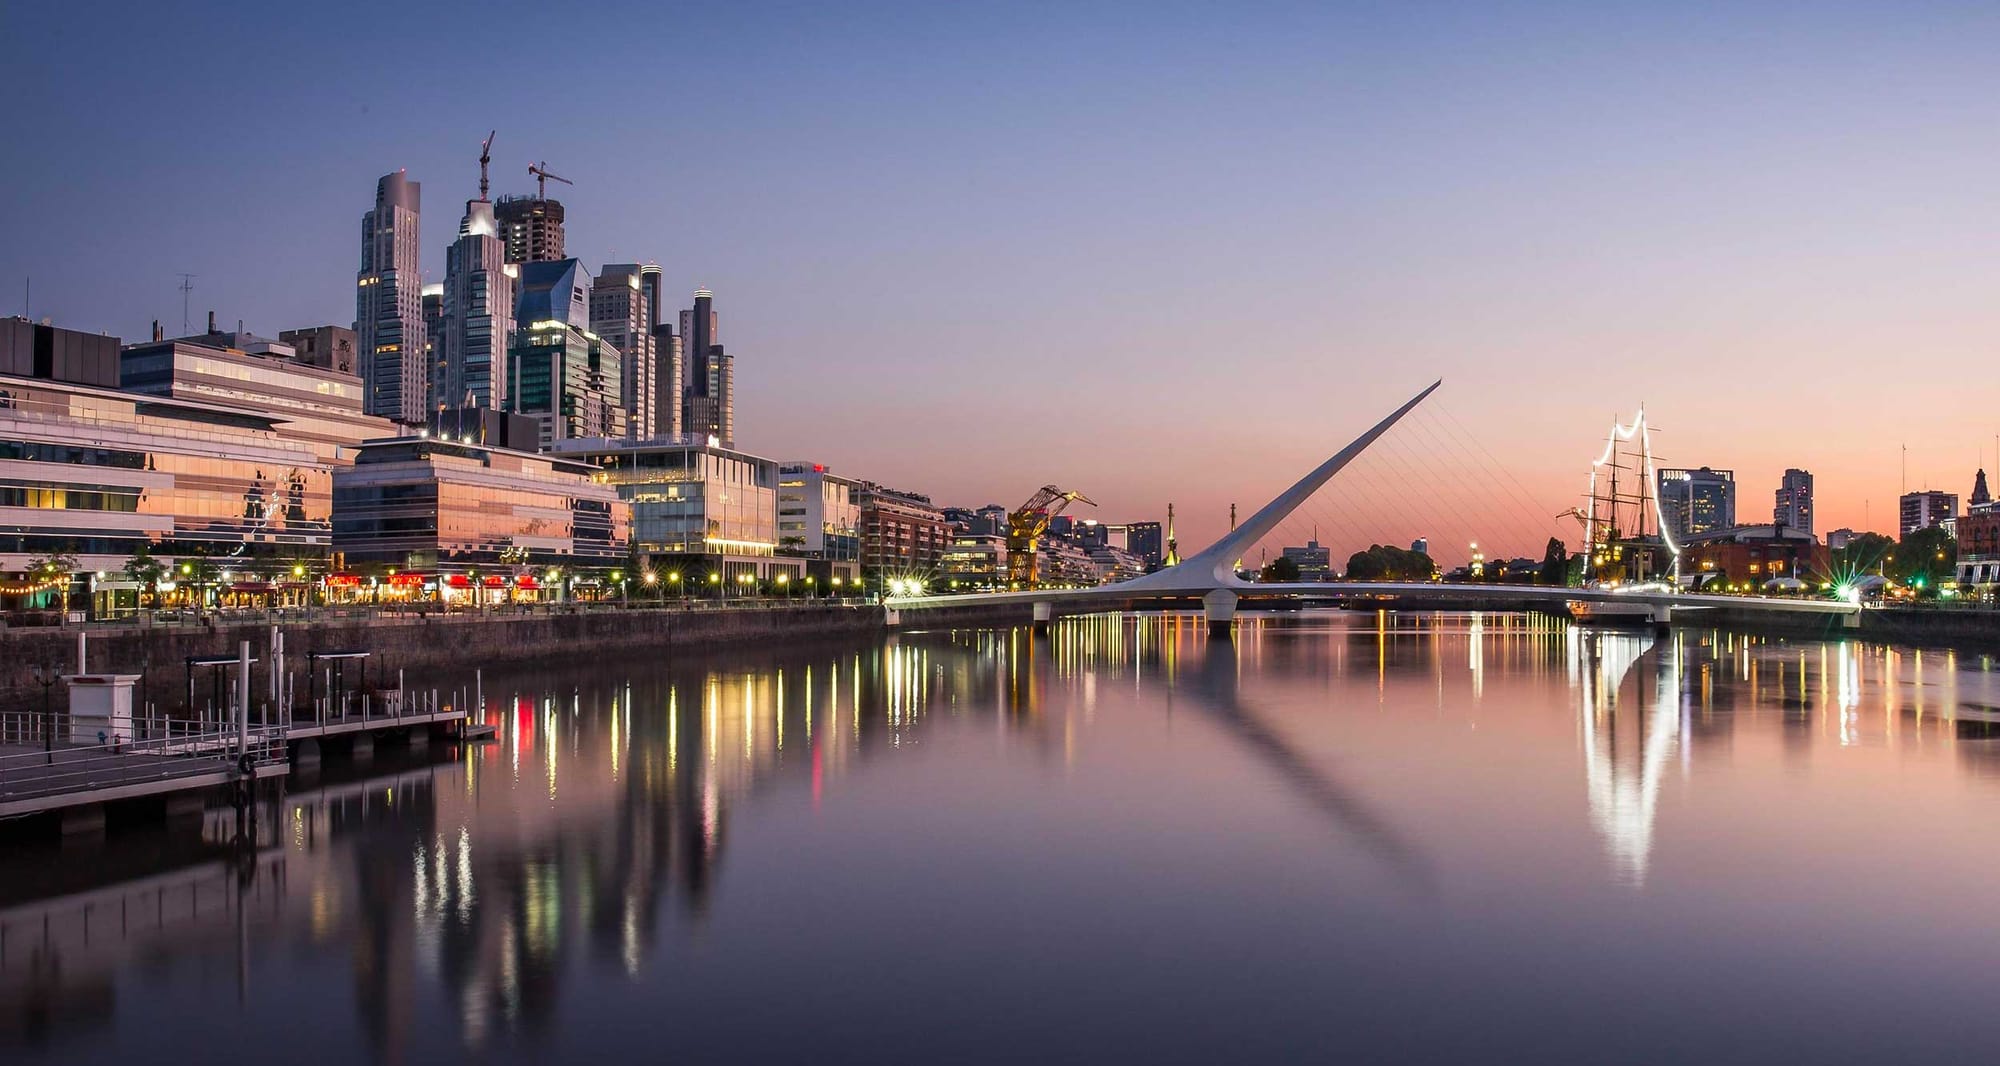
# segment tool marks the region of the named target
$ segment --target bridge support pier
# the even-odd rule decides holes
[[[1042,601],[1032,604],[1033,616],[1033,632],[1037,635],[1045,635],[1049,633],[1053,615],[1053,603],[1048,601]]]
[[[1846,613],[1841,616],[1841,625],[1843,629],[1856,629],[1860,628],[1861,618],[1860,612],[1857,610]]]
[[[1672,606],[1667,604],[1660,604],[1649,609],[1649,621],[1654,629],[1663,632],[1671,626],[1673,610]]]
[[[1214,589],[1203,596],[1203,608],[1210,636],[1230,636],[1239,599],[1236,593],[1227,589]]]

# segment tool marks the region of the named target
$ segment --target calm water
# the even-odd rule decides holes
[[[2000,951],[2000,746],[1967,721],[2000,706],[2000,677],[1977,658],[1855,644],[1785,643],[1683,630],[1670,638],[1581,632],[1520,617],[1312,615],[1256,619],[1231,643],[1209,641],[1193,616],[1072,619],[1043,641],[1017,630],[902,635],[886,643],[638,662],[485,679],[496,743],[327,770],[265,806],[248,846],[219,811],[198,829],[128,831],[87,852],[14,842],[0,859],[0,1060],[541,1061],[1769,1061],[1987,1060],[2000,1037],[1990,989]]]

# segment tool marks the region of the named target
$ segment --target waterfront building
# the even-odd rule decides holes
[[[508,404],[510,338],[513,329],[519,268],[508,262],[492,204],[483,198],[467,201],[457,240],[448,248],[444,289],[445,325],[433,406],[445,408],[468,406],[504,409]]]
[[[1297,567],[1300,581],[1328,581],[1332,574],[1330,549],[1319,544],[1316,539],[1309,539],[1305,546],[1284,547],[1281,553],[1283,558],[1289,560]]]
[[[581,582],[602,592],[612,584],[604,572],[623,567],[630,533],[630,508],[590,465],[573,459],[434,438],[407,437],[369,442],[351,466],[334,472],[332,544],[348,569],[380,571],[368,576],[445,600],[563,597],[562,590]]]
[[[779,464],[776,524],[780,554],[798,556],[809,560],[808,575],[823,583],[837,576],[846,584],[860,579],[861,515],[857,494],[860,482],[833,474],[822,464],[797,460]]]
[[[1956,522],[1955,536],[1957,541],[1956,574],[1959,585],[1967,591],[1983,598],[1991,597],[2000,583],[2000,511],[1995,510],[1989,497],[1985,504],[1973,508]],[[1978,487],[1983,488],[1983,477]]]
[[[0,573],[18,581],[33,560],[54,553],[73,553],[79,562],[75,592],[138,587],[121,579],[123,566],[142,548],[169,566],[187,560],[186,587],[176,594],[173,578],[159,589],[182,600],[212,595],[225,565],[245,574],[259,568],[286,574],[296,560],[319,560],[328,550],[331,510],[332,450],[287,433],[288,415],[238,406],[121,391],[18,376],[0,376],[0,463],[8,473],[0,489]]]
[[[280,331],[279,342],[293,349],[295,359],[302,364],[331,369],[343,374],[359,376],[356,358],[356,334],[353,329],[336,325],[323,325],[315,327]]]
[[[576,259],[530,262],[522,264],[515,316],[516,328],[510,348],[506,409],[537,418],[541,424],[541,449],[546,450],[561,440],[619,437],[624,435],[621,352],[588,329],[589,274]]]
[[[745,580],[762,584],[782,575],[795,582],[807,575],[805,559],[778,556],[777,506],[778,462],[708,443],[703,439],[636,441],[603,438],[558,441],[554,452],[598,466],[600,479],[631,505],[633,550],[646,556],[656,574],[679,574],[683,595],[736,595]]]
[[[1146,565],[1140,557],[1123,548],[1108,543],[1088,550],[1088,555],[1096,570],[1099,583],[1111,583],[1141,576],[1147,572]]]
[[[1959,500],[1957,494],[1934,490],[1921,490],[1901,495],[1899,502],[1899,535],[1906,536],[1912,532],[1934,526],[1949,527],[1958,518]]]
[[[1860,534],[1848,527],[1843,527],[1831,531],[1826,535],[1825,543],[1829,551],[1837,551],[1843,549]]]
[[[644,440],[662,435],[655,416],[657,356],[653,326],[658,312],[648,303],[650,294],[640,264],[611,264],[603,267],[591,288],[589,298],[589,329],[617,348],[621,355],[621,387],[624,404],[626,438]]]
[[[515,264],[566,259],[565,213],[563,204],[558,200],[535,196],[501,197],[495,208],[496,219],[505,249],[505,262]]]
[[[857,495],[861,513],[863,570],[872,578],[903,577],[933,578],[938,574],[943,553],[951,539],[950,527],[928,496],[887,488],[873,482],[861,482]]]
[[[1657,472],[1656,497],[1668,533],[1677,541],[1693,536],[1733,527],[1735,523],[1735,485],[1733,471],[1712,469],[1706,466],[1695,469],[1664,468]]]
[[[968,592],[1004,589],[1008,581],[1006,535],[998,532],[961,532],[954,534],[940,557],[939,576],[940,587],[947,591]]]
[[[1681,541],[1681,567],[1683,575],[1694,575],[1697,583],[1705,585],[1711,582],[1745,586],[1752,590],[1761,589],[1765,582],[1775,579],[1794,579],[1807,582],[1819,581],[1829,570],[1829,553],[1811,533],[1781,524],[1736,527],[1693,534]]]
[[[200,402],[277,420],[285,436],[311,446],[324,462],[339,465],[351,462],[355,447],[367,440],[397,435],[397,425],[389,419],[365,414],[364,385],[355,374],[299,360],[292,346],[242,331],[224,332],[216,329],[211,312],[208,332],[184,338],[162,339],[126,346],[119,353],[119,388],[132,393]]]
[[[1789,467],[1784,473],[1775,495],[1774,522],[1812,534],[1814,530],[1813,509],[1813,475],[1808,471]]]
[[[427,403],[428,371],[422,352],[426,337],[422,303],[419,231],[420,183],[409,181],[403,170],[379,178],[374,207],[362,219],[361,264],[357,277],[356,329],[366,412],[413,425],[422,423]]]
[[[713,293],[702,288],[694,293],[694,307],[682,311],[680,334],[684,342],[686,388],[683,421],[684,433],[700,436],[713,436],[724,447],[734,447],[733,361],[719,340],[719,317],[713,307]]]
[[[1065,587],[1090,587],[1103,583],[1104,575],[1089,553],[1069,540],[1059,537],[1045,536],[1037,543],[1037,567],[1039,583],[1044,586]]]
[[[0,320],[0,374],[116,389],[119,379],[119,339],[108,335],[92,334],[33,322],[25,317],[11,316]]]
[[[1162,561],[1162,525],[1156,521],[1127,523],[1125,544],[1126,550],[1139,558],[1148,571],[1159,569]]]

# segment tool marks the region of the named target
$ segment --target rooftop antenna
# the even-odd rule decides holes
[[[498,130],[489,131],[488,137],[482,142],[481,155],[479,160],[480,168],[479,201],[484,201],[488,199],[489,186],[488,175],[488,165],[490,161],[490,146]]]
[[[547,171],[545,162],[539,162],[528,167],[530,174],[536,176],[538,180],[538,199],[546,200],[546,181],[555,180],[564,184],[574,185],[573,181]]]
[[[181,283],[178,287],[183,295],[183,319],[182,336],[189,336],[189,298],[193,288],[192,281],[197,275],[190,273],[180,273]]]

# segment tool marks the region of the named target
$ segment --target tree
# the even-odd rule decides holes
[[[79,566],[77,556],[63,551],[54,551],[31,561],[27,572],[38,582],[45,582],[59,589],[61,613],[67,618],[71,587],[71,579]]]
[[[1896,548],[1892,561],[1888,565],[1888,572],[1896,581],[1924,589],[1936,589],[1941,581],[1955,574],[1957,550],[1956,541],[1940,527],[1931,526],[1906,533]]]
[[[1265,564],[1260,574],[1260,581],[1278,583],[1299,581],[1300,570],[1296,562],[1288,557],[1281,555]]]
[[[1547,543],[1539,575],[1541,585],[1563,586],[1568,584],[1568,573],[1569,569],[1567,553],[1560,539],[1551,536]]]
[[[148,546],[142,544],[129,560],[124,564],[123,569],[129,580],[139,584],[147,595],[157,596],[157,584],[168,572],[169,567],[151,554]]]
[[[1346,579],[1356,581],[1430,581],[1436,576],[1437,567],[1427,554],[1379,544],[1350,556],[1345,573]]]
[[[1895,541],[1884,534],[1870,532],[1857,535],[1841,548],[1832,553],[1831,562],[1834,580],[1843,581],[1869,574],[1888,574],[1887,568],[1898,547]]]

